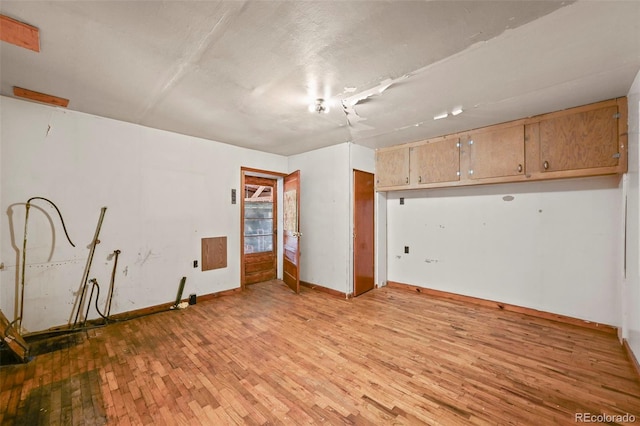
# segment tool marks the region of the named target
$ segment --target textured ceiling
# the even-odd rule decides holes
[[[41,53],[0,42],[0,93],[11,97],[13,85],[70,99],[70,109],[274,153],[288,155],[348,141],[374,148],[412,141],[625,95],[640,67],[640,1],[588,1],[568,2],[542,1],[286,1],[1,1],[0,13],[40,28]],[[317,97],[327,98],[330,110],[327,114],[310,113],[306,107]],[[463,107],[463,114],[434,122],[433,116],[456,108]]]

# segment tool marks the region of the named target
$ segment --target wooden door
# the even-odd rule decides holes
[[[409,184],[409,148],[405,147],[388,149],[376,152],[376,182],[378,187],[383,187],[404,186]]]
[[[525,159],[524,132],[524,124],[510,127],[500,128],[494,130],[471,133],[466,139],[466,145],[465,149],[469,155],[469,167],[466,178],[471,179],[477,179],[524,175]]]
[[[300,251],[299,248],[299,242],[302,235],[299,228],[300,222],[300,172],[298,171],[284,177],[284,200],[283,204],[284,214],[284,239],[283,280],[295,293],[299,293],[300,289],[299,266]]]
[[[453,138],[426,143],[410,148],[410,167],[411,183],[416,184],[421,184],[460,181],[460,146],[458,138]]]
[[[617,166],[621,155],[618,147],[618,107],[614,105],[560,116],[546,120],[540,121],[540,152],[541,170],[545,172]]]
[[[243,284],[252,284],[277,278],[277,253],[276,230],[277,206],[277,181],[273,179],[245,176],[244,181],[242,210],[243,232],[243,260],[242,265],[243,271]]]
[[[353,260],[354,296],[357,296],[374,288],[374,175],[363,171],[354,170],[354,205]]]

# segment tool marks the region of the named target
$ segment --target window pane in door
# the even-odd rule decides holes
[[[245,253],[249,254],[250,253],[270,252],[273,251],[273,239],[271,235],[267,236],[245,236]]]
[[[245,202],[244,239],[245,253],[256,253],[273,251],[273,204],[269,202]]]

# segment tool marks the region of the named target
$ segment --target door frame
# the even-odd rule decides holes
[[[236,195],[236,199],[240,197],[240,232],[240,242],[239,246],[240,252],[240,289],[246,290],[245,279],[245,272],[243,266],[245,262],[244,243],[244,198],[245,176],[261,177],[271,179],[275,179],[278,190],[277,195],[278,199],[275,202],[277,210],[276,227],[277,231],[276,242],[276,256],[277,260],[276,271],[276,276],[281,279],[282,273],[282,232],[280,231],[282,223],[281,214],[281,210],[282,191],[279,190],[283,180],[287,173],[283,173],[265,170],[246,167],[241,167],[240,191]]]
[[[243,232],[246,232],[246,223],[248,219],[246,218],[247,196],[246,191],[248,186],[255,185],[259,185],[270,188],[271,194],[271,199],[270,203],[272,210],[271,220],[272,224],[270,231],[271,237],[271,250],[259,252],[246,253],[246,249],[245,240],[242,241],[244,257],[242,268],[241,276],[245,285],[251,284],[255,282],[265,281],[277,278],[278,254],[277,234],[278,226],[278,183],[276,178],[268,178],[245,175],[245,185],[243,189],[241,208],[241,220],[245,226],[243,228]],[[248,265],[257,263],[264,264],[268,260],[270,265],[267,269],[261,270],[260,277],[256,276],[252,277],[248,275],[247,270]],[[269,277],[264,276],[267,271],[269,273]],[[258,278],[261,281],[253,281]],[[248,236],[243,235],[244,239]]]

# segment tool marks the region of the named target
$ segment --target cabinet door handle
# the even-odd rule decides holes
[[[409,183],[409,179],[410,178],[406,177],[405,182],[407,185]]]
[[[421,183],[421,176],[419,176],[418,181],[418,183]]]
[[[547,170],[548,170],[549,166],[549,162],[548,161],[544,161],[543,166],[544,169]]]
[[[519,173],[521,173],[523,169],[523,168],[522,164],[518,164],[517,171]]]

